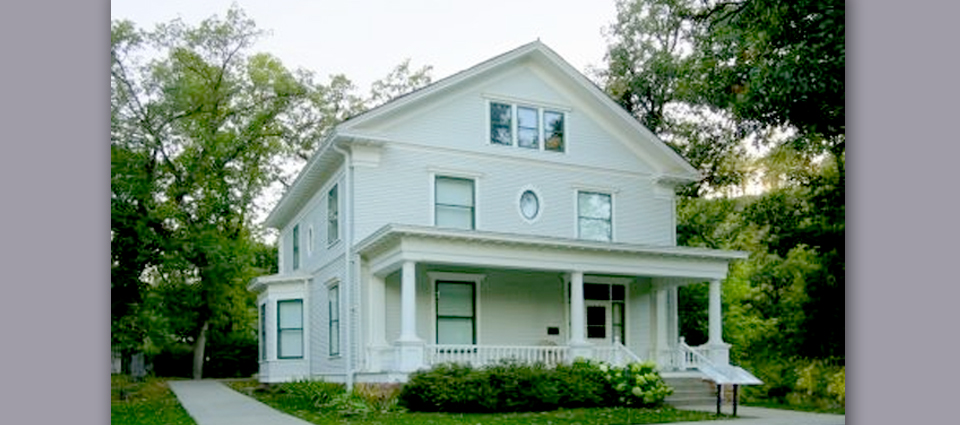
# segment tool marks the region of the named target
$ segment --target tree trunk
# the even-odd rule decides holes
[[[193,369],[193,379],[201,379],[204,361],[204,354],[209,324],[209,320],[205,320],[194,346]]]

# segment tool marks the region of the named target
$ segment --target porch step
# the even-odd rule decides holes
[[[665,399],[665,403],[674,406],[703,405],[716,404],[716,385],[711,381],[705,380],[699,377],[663,377],[665,383],[675,391]]]

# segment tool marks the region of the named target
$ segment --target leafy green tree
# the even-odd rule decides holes
[[[191,286],[192,302],[173,317],[190,318],[172,328],[187,330],[183,340],[190,341],[194,352],[194,377],[201,377],[206,344],[211,329],[220,329],[249,312],[250,296],[243,286],[251,278],[254,249],[250,232],[256,199],[279,174],[282,155],[309,144],[317,138],[315,122],[298,122],[297,108],[306,109],[312,100],[310,86],[304,75],[290,72],[275,58],[265,54],[247,54],[261,32],[239,9],[232,8],[223,20],[213,17],[192,28],[178,20],[157,26],[154,31],[141,31],[128,21],[115,21],[111,27],[111,132],[114,263],[117,304],[139,304],[143,298],[144,272],[154,270],[152,281]],[[149,329],[141,322],[141,335]]]
[[[801,150],[828,152],[835,157],[840,157],[845,148],[845,92],[844,83],[845,61],[845,3],[841,0],[804,0],[785,2],[770,0],[740,0],[736,1],[712,1],[696,13],[694,20],[705,29],[697,35],[695,50],[699,64],[695,91],[701,95],[703,101],[729,111],[738,119],[761,127],[788,126],[798,129],[800,136],[792,140]]]
[[[369,99],[366,102],[366,108],[372,108],[378,106],[400,96],[414,91],[428,85],[432,82],[432,78],[430,74],[432,66],[424,66],[415,70],[411,70],[410,65],[410,59],[408,58],[398,65],[385,77],[372,83]]]
[[[682,195],[695,197],[708,190],[740,183],[744,177],[743,164],[738,159],[744,156],[745,150],[741,142],[746,134],[721,110],[699,101],[692,91],[696,86],[690,76],[696,64],[692,49],[700,27],[691,17],[696,6],[694,0],[620,0],[616,2],[617,18],[606,34],[610,43],[606,52],[607,68],[601,72],[601,78],[609,95],[644,125],[684,157],[705,176],[703,180],[681,190]]]

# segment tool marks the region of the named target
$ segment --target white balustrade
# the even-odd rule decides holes
[[[540,363],[551,366],[568,361],[568,347],[562,346],[502,346],[480,345],[427,345],[427,364],[452,363],[470,364],[475,367],[494,364],[506,360],[524,363]]]

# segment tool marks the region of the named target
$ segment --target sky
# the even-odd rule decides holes
[[[112,0],[111,19],[129,19],[142,28],[152,29],[155,24],[179,18],[191,25],[213,15],[223,16],[233,2],[241,7],[259,28],[271,31],[253,50],[274,54],[289,68],[302,68],[312,71],[324,80],[327,75],[344,74],[365,93],[373,81],[384,77],[397,65],[409,58],[414,69],[427,65],[434,66],[431,75],[435,81],[539,38],[581,72],[601,66],[607,43],[601,31],[615,20],[614,0],[491,0],[477,1],[435,0],[163,0]]]

